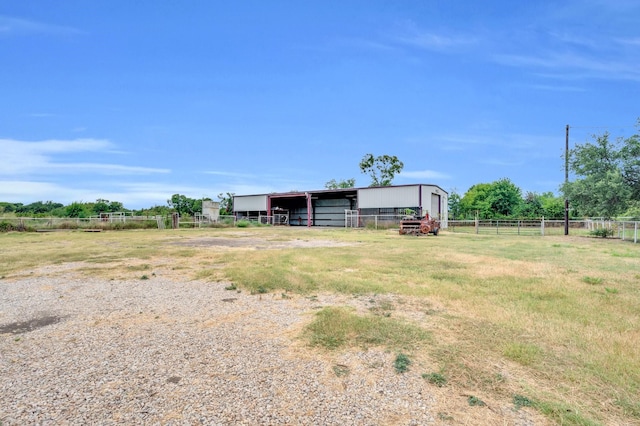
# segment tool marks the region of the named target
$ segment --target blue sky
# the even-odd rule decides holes
[[[29,203],[49,200],[66,203],[104,198],[135,208],[163,205],[173,193],[216,199],[220,192],[244,194],[320,189],[331,179],[356,178],[356,186],[368,186],[369,180],[357,167],[365,153],[397,155],[406,165],[394,184],[429,183],[464,194],[471,185],[508,177],[525,192],[557,192],[564,178],[565,125],[570,124],[570,144],[587,142],[592,134],[608,131],[615,137],[633,135],[640,112],[640,3],[636,0],[530,1],[411,1],[407,0],[299,1],[19,1],[0,0],[0,201]]]

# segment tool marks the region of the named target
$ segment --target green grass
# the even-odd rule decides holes
[[[537,345],[512,342],[507,344],[503,352],[505,357],[522,365],[529,366],[533,365],[541,359],[543,355],[542,351]]]
[[[534,237],[442,233],[435,238],[408,238],[391,231],[249,227],[238,232],[237,228],[201,230],[106,232],[100,233],[0,234],[0,277],[9,280],[42,266],[79,262],[125,272],[148,271],[139,265],[159,265],[151,259],[160,259],[177,278],[232,282],[239,289],[260,293],[313,296],[325,293],[361,296],[380,295],[385,302],[370,303],[368,313],[359,314],[347,307],[326,307],[315,314],[303,335],[316,347],[339,350],[376,346],[428,360],[447,373],[447,388],[473,388],[509,403],[513,395],[527,395],[536,409],[558,424],[640,424],[640,407],[636,401],[640,390],[640,334],[640,292],[637,285],[640,278],[640,245],[612,239],[556,236]],[[256,238],[284,243],[290,240],[329,241],[350,244],[342,246],[256,250],[251,247],[225,250],[184,245],[194,238],[220,236],[227,238]],[[413,305],[422,315],[404,316]],[[399,298],[409,302],[406,306],[397,302]],[[97,273],[87,267],[86,274]]]
[[[395,369],[397,373],[404,373],[408,371],[410,366],[412,362],[408,355],[407,355],[403,353],[399,353],[396,357],[394,363],[394,369]]]
[[[421,328],[401,320],[370,315],[364,316],[359,315],[350,309],[343,307],[326,307],[316,313],[315,318],[305,329],[305,335],[311,345],[321,347],[332,350],[347,347],[369,347],[378,346],[393,349],[410,350],[429,340],[429,333]]]
[[[439,387],[442,387],[446,385],[447,381],[446,377],[443,374],[434,372],[432,373],[424,373],[423,372],[422,377],[430,383],[435,385]]]

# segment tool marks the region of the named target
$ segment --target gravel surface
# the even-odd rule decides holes
[[[358,301],[331,296],[283,298],[279,295],[252,295],[225,290],[225,284],[173,280],[155,276],[148,280],[121,281],[80,277],[70,270],[55,274],[0,281],[0,425],[146,424],[267,425],[417,425],[442,423],[435,411],[432,389],[417,371],[398,375],[393,368],[394,353],[376,349],[347,351],[330,355],[306,347],[298,338],[300,331],[320,306]],[[500,424],[533,424],[523,411],[499,413]]]

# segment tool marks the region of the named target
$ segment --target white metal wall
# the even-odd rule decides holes
[[[367,208],[392,208],[415,207],[419,207],[419,186],[414,186],[385,187],[375,188],[368,188],[358,189],[357,199],[358,201],[358,208],[364,209]]]
[[[429,214],[433,217],[439,218],[443,228],[447,228],[448,214],[448,194],[438,187],[430,185],[424,185],[422,188],[422,193],[423,213],[429,212]]]
[[[253,211],[267,211],[267,195],[252,195],[250,196],[234,196],[234,207],[233,205],[234,212]]]

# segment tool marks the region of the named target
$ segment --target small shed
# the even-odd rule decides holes
[[[220,203],[215,201],[207,200],[203,200],[202,205],[202,215],[210,221],[215,222],[219,221],[220,209]]]

